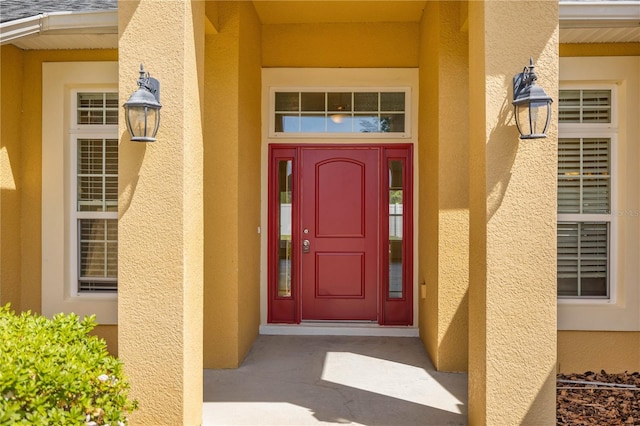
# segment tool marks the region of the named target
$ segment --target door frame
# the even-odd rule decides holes
[[[417,336],[419,323],[418,310],[419,297],[424,297],[424,284],[419,286],[418,259],[418,232],[420,220],[417,198],[419,191],[419,169],[417,165],[419,154],[419,116],[418,112],[419,90],[419,68],[308,68],[270,67],[262,69],[261,108],[261,215],[259,224],[246,224],[246,226],[255,227],[260,246],[260,267],[259,300],[260,312],[258,320],[260,334],[296,334],[303,333],[326,334],[349,334],[372,335]],[[411,211],[413,216],[413,281],[412,285],[413,299],[413,327],[350,327],[343,324],[338,327],[324,326],[319,325],[315,327],[286,324],[287,325],[268,324],[268,226],[268,187],[269,145],[286,145],[294,142],[298,144],[340,144],[346,142],[356,144],[382,143],[391,145],[396,144],[413,144],[413,178],[414,204]],[[403,137],[393,133],[382,133],[377,135],[372,133],[354,134],[347,138],[330,134],[314,135],[299,134],[295,136],[270,134],[270,125],[275,109],[272,96],[274,90],[295,90],[320,89],[327,90],[364,88],[374,90],[401,87],[409,89],[406,108],[406,112],[410,117]]]
[[[280,235],[279,213],[278,162],[291,160],[294,182],[299,181],[299,162],[302,150],[306,148],[340,150],[338,149],[376,148],[379,160],[378,181],[379,189],[378,205],[379,211],[378,242],[377,303],[378,308],[377,321],[378,325],[397,325],[410,326],[414,324],[414,260],[415,256],[414,235],[414,199],[413,144],[315,144],[303,143],[299,144],[270,144],[268,148],[268,201],[267,242],[267,323],[300,324],[302,315],[301,270],[301,251],[300,204],[292,201],[291,246],[292,263],[291,295],[282,297],[278,294]],[[401,161],[403,165],[403,234],[402,257],[403,295],[399,298],[390,298],[388,277],[389,263],[389,190],[389,161]],[[300,200],[300,185],[292,184],[292,200]]]

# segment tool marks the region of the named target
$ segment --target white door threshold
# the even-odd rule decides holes
[[[388,337],[419,337],[419,330],[417,327],[401,326],[381,326],[377,324],[319,322],[317,323],[287,324],[261,324],[258,332],[262,335],[325,335],[348,336],[365,336]]]

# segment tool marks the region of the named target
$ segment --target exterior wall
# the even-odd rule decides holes
[[[41,312],[42,259],[41,254],[42,164],[42,63],[47,62],[99,61],[117,61],[117,50],[68,50],[46,51],[21,51],[11,46],[2,46],[2,144],[5,145],[5,131],[11,131],[16,139],[21,150],[12,152],[9,148],[16,145],[6,145],[19,198],[13,200],[18,208],[11,213],[20,215],[20,221],[10,230],[3,228],[8,216],[2,216],[2,245],[13,240],[16,244],[11,246],[11,255],[7,258],[3,253],[0,265],[6,265],[10,258],[13,273],[2,267],[2,274],[11,273],[14,281],[2,279],[2,284],[14,282],[9,287],[18,286],[9,290],[3,290],[4,295],[13,294],[12,307],[17,311],[26,311]],[[117,345],[116,326],[99,326],[93,331],[96,335],[105,338],[112,353],[117,353]],[[12,112],[5,116],[5,102],[14,99],[18,108],[13,110],[14,117],[10,120],[20,128],[11,130],[11,126],[6,120],[11,117]],[[10,198],[5,199],[2,195],[3,211]],[[3,304],[5,296],[0,296]],[[0,153],[6,152],[0,147]],[[22,115],[18,114],[21,106]],[[3,179],[3,195],[5,193]]]
[[[554,2],[520,1],[516,2],[469,1],[469,30],[470,192],[469,370],[469,423],[492,425],[515,424],[553,424],[555,419],[556,327],[556,226],[557,122],[553,123],[545,140],[519,140],[512,112],[512,79],[528,62],[530,55],[536,60],[538,82],[552,97],[557,98],[558,66],[558,4]]]
[[[155,144],[130,142],[122,108],[119,115],[118,250],[120,260],[118,267],[118,320],[119,354],[131,383],[132,397],[138,399],[141,408],[131,415],[131,424],[175,424],[196,425],[202,423],[203,307],[203,134],[205,4],[201,1],[167,1],[141,0],[136,2],[120,1],[118,5],[119,51],[119,97],[126,100],[137,89],[136,82],[141,61],[152,76],[159,79],[162,120]]]
[[[21,300],[21,253],[19,249],[21,245],[21,194],[22,190],[21,173],[22,100],[23,78],[23,52],[10,45],[0,47],[0,75],[1,79],[0,88],[0,239],[0,307],[10,302],[13,309],[20,310]]]
[[[204,368],[233,368],[240,365],[258,332],[259,320],[259,270],[260,172],[260,78],[261,63],[259,23],[251,2],[220,2],[218,10],[219,34],[205,36],[205,113],[204,128],[205,150],[204,157],[205,265]]]
[[[419,298],[420,315],[419,320],[421,337],[436,368],[447,371],[466,371],[468,360],[468,219],[468,111],[466,104],[468,85],[468,34],[461,30],[466,17],[460,2],[428,2],[421,24],[420,75],[420,170],[419,217],[421,225],[419,232],[419,280],[425,283],[425,296]]]
[[[638,142],[640,125],[635,118],[640,110],[640,95],[638,74],[640,43],[630,44],[607,44],[561,45],[560,57],[574,57],[561,60],[560,78],[573,82],[580,81],[591,83],[600,81],[617,82],[619,104],[617,110],[620,114],[618,141],[619,153],[615,163],[620,171],[618,188],[619,208],[632,213],[629,217],[622,216],[619,231],[617,255],[617,293],[615,302],[596,305],[568,305],[560,302],[558,324],[558,369],[562,372],[577,372],[605,370],[609,372],[640,371],[640,319],[638,306],[640,302],[637,259],[638,249],[637,239],[627,237],[638,234],[638,218],[633,212],[638,212],[638,200],[637,189],[639,181],[637,168],[638,156]],[[605,61],[598,58],[588,59],[594,57],[608,57]],[[582,57],[586,60],[573,59]]]
[[[262,32],[263,42],[263,67],[290,67],[361,67],[365,68],[376,67],[416,67],[418,63],[418,54],[419,32],[418,24],[412,23],[352,23],[348,24],[310,24],[288,25],[265,25]]]
[[[640,56],[640,43],[593,43],[591,44],[560,44],[559,51],[560,57],[604,56]]]
[[[640,371],[640,332],[592,331],[558,331],[558,372],[563,373],[580,373],[588,371],[599,371],[603,369],[609,373],[632,372]]]

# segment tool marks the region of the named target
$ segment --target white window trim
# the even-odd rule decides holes
[[[411,88],[407,86],[402,86],[398,87],[392,86],[348,86],[344,87],[328,86],[313,87],[309,86],[273,86],[269,88],[269,138],[310,139],[314,138],[331,139],[405,139],[411,138]],[[373,132],[369,133],[351,132],[275,132],[275,96],[276,92],[318,92],[322,93],[333,92],[401,92],[405,93],[404,127],[405,132]]]
[[[597,301],[592,299],[558,300],[558,330],[618,331],[640,331],[640,263],[638,259],[640,252],[640,221],[638,217],[640,210],[640,197],[637,192],[640,185],[640,170],[636,167],[640,156],[640,108],[640,57],[561,57],[560,62],[560,89],[597,88],[614,85],[616,89],[615,101],[612,97],[612,113],[617,117],[613,123],[587,124],[559,124],[559,137],[566,137],[577,131],[576,127],[583,129],[578,133],[584,137],[617,131],[615,141],[617,154],[612,159],[612,175],[617,179],[616,188],[612,195],[612,211],[617,229],[612,230],[616,240],[610,247],[611,260],[615,265],[611,272],[616,275],[610,279],[614,282],[610,299]]]
[[[77,279],[72,278],[77,274],[77,267],[71,267],[71,259],[76,257],[70,227],[78,225],[71,222],[71,207],[75,207],[75,192],[70,191],[75,180],[73,173],[75,156],[72,151],[72,132],[77,126],[72,126],[72,116],[76,114],[73,108],[73,90],[88,91],[96,90],[117,92],[118,76],[118,62],[44,62],[43,66],[42,123],[42,290],[41,309],[43,315],[50,316],[60,312],[68,313],[73,312],[81,316],[95,314],[99,324],[117,324],[117,294],[78,294],[71,289],[77,289]],[[105,126],[96,126],[104,128],[94,130],[96,135],[105,133]],[[118,138],[117,131],[108,136]]]

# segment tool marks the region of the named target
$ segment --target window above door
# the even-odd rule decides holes
[[[309,89],[295,90],[274,88],[271,94],[270,135],[277,137],[321,137],[400,138],[407,137],[409,124],[408,120],[407,101],[410,93],[408,88],[393,88],[381,90],[363,89]]]

